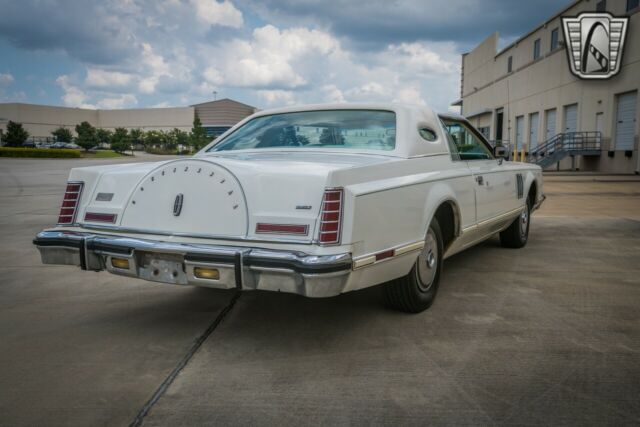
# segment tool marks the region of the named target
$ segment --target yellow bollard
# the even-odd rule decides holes
[[[525,150],[526,149],[522,148],[521,153],[521,162],[525,162],[526,161],[525,158]]]

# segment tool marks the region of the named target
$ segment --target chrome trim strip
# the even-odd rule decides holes
[[[420,250],[424,247],[424,240],[415,242],[396,247],[386,249],[362,256],[353,259],[353,269],[355,270],[369,265],[376,264],[399,257],[408,253]],[[377,261],[376,258],[376,254],[386,252],[392,250],[394,251],[394,255]]]
[[[493,223],[498,222],[505,219],[514,214],[518,214],[522,211],[524,207],[520,207],[507,212],[482,221],[470,226],[463,229],[462,232],[463,233],[492,224]]]
[[[311,245],[316,241],[287,239],[278,237],[274,237],[270,239],[266,239],[250,237],[237,237],[203,233],[195,233],[173,232],[134,228],[130,228],[115,226],[80,223],[73,224],[63,225],[66,227],[74,226],[91,230],[108,231],[121,233],[153,235],[158,236],[169,236],[187,238],[196,238],[243,242],[243,241],[261,243],[288,244]]]

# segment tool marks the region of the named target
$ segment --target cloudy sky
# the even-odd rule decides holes
[[[568,4],[568,0],[537,0],[533,2],[505,0],[150,0],[0,0],[0,102],[22,102],[92,108],[110,108],[180,106],[211,100],[216,90],[218,99],[228,97],[262,108],[300,103],[358,101],[391,101],[425,103],[444,111],[459,94],[460,54],[471,49],[495,30],[500,32],[501,43],[505,44],[525,33]]]

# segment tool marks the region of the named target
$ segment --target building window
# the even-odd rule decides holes
[[[627,0],[627,2],[626,11],[628,12],[634,9],[638,8],[638,7],[640,4],[640,0]]]
[[[230,129],[231,126],[203,126],[207,137],[217,137],[223,134],[226,130]]]
[[[486,127],[479,127],[478,130],[488,141],[490,137],[490,127],[488,126]]]
[[[534,43],[533,59],[535,60],[539,58],[540,58],[540,39],[536,39]]]
[[[606,0],[601,0],[596,3],[596,12],[602,12],[606,11]]]
[[[551,35],[551,45],[550,50],[553,51],[558,48],[559,40],[559,30],[560,29],[556,28],[552,30]]]
[[[513,69],[513,58],[514,57],[510,56],[508,58],[507,69],[508,67],[508,73],[511,73]]]

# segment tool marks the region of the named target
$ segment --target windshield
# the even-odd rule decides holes
[[[394,112],[369,110],[326,110],[288,113],[257,117],[249,121],[219,143],[212,147],[207,151],[218,151],[285,147],[290,148],[333,148],[379,150],[393,150],[395,146],[396,121]]]

